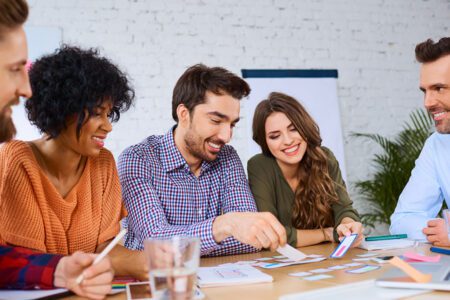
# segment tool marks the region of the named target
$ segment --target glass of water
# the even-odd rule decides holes
[[[158,299],[183,300],[188,300],[193,299],[194,288],[196,285],[196,273],[199,266],[200,254],[200,242],[199,238],[193,237],[176,236],[166,238],[148,239],[144,241],[144,249],[149,267],[149,273],[150,285],[153,298]]]

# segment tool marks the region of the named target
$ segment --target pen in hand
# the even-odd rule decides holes
[[[108,245],[94,260],[92,264],[93,265],[97,264],[99,262],[108,255],[108,254],[117,244],[123,237],[126,233],[127,231],[128,230],[124,229],[119,232],[119,233]],[[76,282],[76,284],[79,285],[84,279],[84,278],[83,274],[81,274],[77,277]]]

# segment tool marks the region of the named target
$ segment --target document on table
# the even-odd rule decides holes
[[[56,295],[69,293],[67,289],[52,289],[50,290],[0,290],[0,299],[17,300],[22,300],[37,299]]]
[[[339,285],[327,288],[323,288],[315,290],[292,294],[284,295],[279,298],[281,300],[293,300],[306,299],[310,300],[333,299],[362,299],[366,300],[391,299],[396,299],[409,297],[430,292],[425,290],[403,289],[384,288],[376,286],[374,280],[368,280],[349,284]],[[326,274],[322,274],[319,276],[323,276]]]
[[[199,287],[212,287],[217,286],[238,285],[247,284],[268,282],[272,282],[273,280],[272,276],[268,275],[257,269],[249,265],[227,265],[229,266],[207,267],[199,267],[197,274]]]
[[[414,247],[416,243],[414,240],[406,239],[395,239],[391,240],[387,240],[369,241],[365,241],[365,240],[357,247],[371,251],[369,250],[385,250],[396,249]]]

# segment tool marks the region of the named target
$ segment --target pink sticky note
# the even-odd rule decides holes
[[[418,261],[427,262],[431,262],[436,263],[434,262],[439,262],[441,255],[432,256],[428,256],[413,252],[407,252],[402,255],[406,258]]]

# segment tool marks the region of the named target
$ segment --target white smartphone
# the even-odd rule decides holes
[[[152,296],[149,283],[148,281],[146,282],[141,282],[127,283],[126,286],[127,299],[130,300],[151,300]],[[206,296],[204,294],[199,288],[195,287],[194,290],[194,299],[202,299]]]

